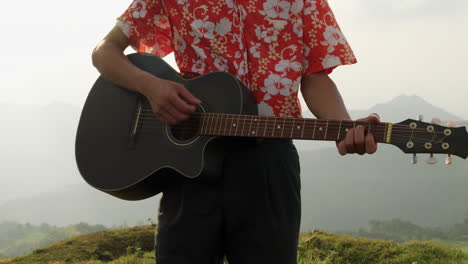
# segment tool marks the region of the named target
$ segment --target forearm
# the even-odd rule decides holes
[[[124,54],[120,47],[112,43],[104,41],[97,46],[93,52],[92,58],[93,64],[101,74],[104,77],[114,83],[130,90],[145,94],[146,85],[150,79],[158,78],[136,67]]]
[[[305,101],[309,109],[317,118],[322,119],[347,120],[351,119],[348,113],[342,98],[334,82],[330,79],[326,73],[315,73],[317,74],[306,75],[302,80],[301,87],[301,91]]]

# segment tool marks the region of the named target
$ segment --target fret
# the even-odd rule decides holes
[[[255,134],[258,135],[258,131],[260,123],[261,123],[261,118],[263,117],[259,116],[258,117],[257,126]]]
[[[284,129],[286,120],[286,118],[283,118],[284,122],[283,120],[283,125],[281,134],[281,138],[283,138]]]
[[[341,128],[342,124],[342,120],[340,120],[340,122],[338,130],[337,140],[341,139],[340,138]]]
[[[208,120],[207,124],[206,124],[208,128],[208,133],[206,134],[211,135],[211,127],[212,125],[211,114],[208,114]]]
[[[274,122],[272,132],[272,137],[274,137],[274,133],[276,124],[276,117],[272,117],[274,118]]]
[[[244,116],[243,119],[242,117],[243,123],[241,132],[241,136],[244,136],[244,132],[246,119]]]
[[[214,129],[213,130],[214,134],[212,135],[217,135],[218,133],[217,125],[218,121],[217,114],[213,114],[214,125]]]
[[[254,135],[253,131],[251,130],[252,126],[252,122],[253,124],[252,120],[250,120],[250,124],[248,132],[248,135],[252,136],[253,135]],[[253,122],[254,120],[255,122],[256,118],[255,116]]]
[[[386,140],[388,129],[387,131],[388,127],[388,123],[385,123],[385,129],[383,134],[383,138],[382,142],[386,142]]]
[[[205,126],[206,120],[205,116],[207,115],[204,114],[200,116],[201,125],[200,132],[198,133],[203,134],[205,134],[204,128]]]
[[[314,125],[312,139],[315,139],[315,135],[317,122],[317,119],[314,119]]]
[[[295,118],[293,118],[293,124],[292,125],[290,138],[293,138],[293,133],[295,130]]]
[[[238,118],[237,123],[234,123],[235,128],[236,126],[235,136],[237,136],[237,133],[239,125],[241,115],[238,115]]]
[[[324,136],[324,140],[326,140],[327,135],[328,131],[328,126],[329,122],[327,119],[326,123],[325,127],[326,125],[326,128]]]
[[[226,133],[227,126],[229,119],[229,115],[226,115],[227,118],[225,122],[224,131],[224,135],[230,135]]]
[[[306,123],[306,119],[305,118],[303,119],[304,123],[303,121],[302,131],[301,138],[304,138],[304,132]]]

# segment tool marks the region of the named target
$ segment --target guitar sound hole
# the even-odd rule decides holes
[[[187,145],[192,143],[199,137],[198,132],[199,128],[201,124],[200,116],[200,112],[203,112],[203,108],[199,107],[196,112],[192,114],[190,118],[176,125],[170,127],[169,131],[169,136],[173,142],[178,145]]]

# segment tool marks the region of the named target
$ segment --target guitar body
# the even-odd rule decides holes
[[[76,136],[75,152],[78,168],[85,181],[95,188],[125,200],[141,200],[158,194],[176,177],[184,177],[193,178],[203,175],[203,177],[215,177],[220,174],[224,149],[223,139],[212,136],[195,136],[188,139],[175,136],[177,130],[163,124],[148,112],[141,114],[141,108],[150,109],[149,104],[142,95],[117,86],[101,76],[93,86],[83,108]],[[139,68],[160,78],[178,82],[186,86],[202,102],[199,112],[235,114],[257,114],[257,107],[251,94],[236,78],[226,72],[214,72],[189,80],[183,78],[166,63],[158,57],[147,54],[132,54],[127,57]],[[150,126],[142,122],[136,126],[137,121],[141,121],[142,117],[154,117]]]

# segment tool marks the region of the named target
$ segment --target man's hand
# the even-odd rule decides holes
[[[366,134],[366,128],[359,124],[356,128],[349,130],[346,135],[345,139],[342,140],[336,143],[339,153],[342,155],[357,153],[357,154],[362,155],[366,153],[371,154],[375,153],[377,149],[377,145],[372,134]],[[376,123],[380,122],[380,117],[376,114],[372,114],[365,118],[358,119],[357,121]]]
[[[157,78],[151,78],[146,81],[143,89],[141,89],[142,93],[146,96],[151,105],[153,111],[157,117],[159,117],[162,122],[167,125],[174,125],[189,118],[192,113],[196,110],[196,106],[202,102],[191,94],[189,90],[181,84],[176,82]]]

